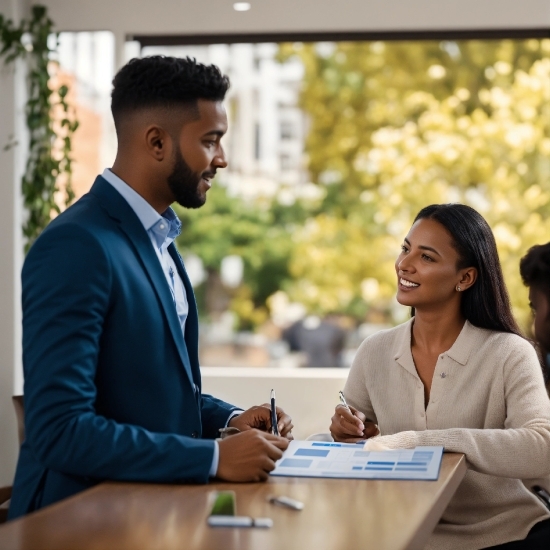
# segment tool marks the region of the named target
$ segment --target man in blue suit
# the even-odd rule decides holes
[[[198,355],[198,319],[192,288],[173,241],[182,225],[169,206],[175,201],[187,208],[203,206],[212,177],[227,164],[220,141],[228,126],[222,101],[230,83],[216,67],[199,64],[190,59],[154,57],[131,61],[115,76],[111,105],[119,142],[115,164],[96,179],[91,191],[52,222],[29,251],[23,270],[23,359],[25,379],[26,439],[20,451],[9,518],[15,518],[74,494],[106,479],[168,483],[206,483],[211,476],[231,481],[264,481],[288,444],[292,427],[290,417],[278,409],[279,437],[266,432],[271,427],[270,410],[263,405],[244,411],[202,392]],[[215,442],[221,427],[238,427],[242,433]]]

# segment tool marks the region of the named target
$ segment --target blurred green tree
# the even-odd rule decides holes
[[[291,236],[297,225],[301,227],[311,213],[303,202],[297,201],[291,205],[283,205],[276,199],[261,198],[254,200],[247,200],[230,195],[224,186],[217,181],[209,192],[205,206],[198,210],[189,210],[176,206],[176,211],[183,224],[182,234],[177,239],[178,248],[183,256],[195,254],[203,261],[207,279],[196,290],[200,313],[209,316],[223,311],[227,306],[236,313],[239,329],[252,329],[268,319],[267,298],[288,283],[289,275],[288,265],[293,244]],[[243,281],[236,289],[225,288],[219,274],[222,260],[229,255],[236,255],[242,258],[244,266]]]
[[[195,254],[202,259],[207,273],[206,281],[196,289],[201,313],[211,315],[227,306],[236,313],[240,328],[254,328],[268,318],[267,298],[280,289],[318,314],[340,311],[362,319],[371,307],[391,315],[395,284],[393,265],[400,244],[416,213],[425,205],[438,202],[464,202],[478,209],[493,227],[516,313],[525,324],[528,318],[527,298],[518,273],[518,261],[530,245],[550,240],[550,40],[524,40],[472,41],[452,42],[354,42],[280,45],[280,61],[299,55],[305,69],[300,104],[310,121],[306,150],[311,180],[323,190],[321,201],[307,203],[299,200],[290,205],[276,197],[246,200],[230,195],[222,184],[214,185],[205,206],[198,211],[177,209],[185,227],[177,243],[183,255]],[[236,289],[223,288],[219,275],[222,258],[236,254],[244,260],[243,283]],[[393,321],[406,312],[398,308]]]

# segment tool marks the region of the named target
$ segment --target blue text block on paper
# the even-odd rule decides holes
[[[327,457],[330,451],[329,450],[313,449],[299,449],[295,452],[294,456],[301,456],[322,457]]]
[[[284,458],[279,465],[280,467],[297,468],[309,468],[313,461],[311,460]]]

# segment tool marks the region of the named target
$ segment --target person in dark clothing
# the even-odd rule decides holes
[[[306,367],[327,368],[334,368],[341,367],[341,353],[344,347],[346,334],[344,330],[334,323],[326,319],[322,320],[316,316],[309,316],[294,323],[283,332],[283,340],[287,342],[291,351],[297,351],[305,353],[307,358]]]
[[[534,317],[533,330],[535,338],[539,346],[546,366],[545,375],[547,384],[550,380],[550,242],[545,244],[533,246],[522,259],[520,263],[520,271],[523,281],[529,288],[529,298]]]

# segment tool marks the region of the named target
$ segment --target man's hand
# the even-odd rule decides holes
[[[252,429],[257,429],[266,432],[271,433],[271,412],[270,405],[266,403],[259,406],[252,407],[241,414],[232,418],[228,426],[238,428],[241,432]],[[280,408],[276,407],[278,431],[280,436],[285,437],[289,440],[293,439],[291,432],[293,426],[291,417]]]
[[[244,432],[231,436],[219,441],[219,461],[216,477],[228,481],[238,482],[257,481],[265,481],[268,477],[268,473],[275,468],[275,462],[282,457],[283,451],[287,448],[289,443],[288,439],[276,436],[253,429],[247,428]]]
[[[335,413],[331,420],[330,432],[335,441],[349,443],[355,443],[377,435],[380,433],[377,425],[371,422],[366,422],[366,417],[362,412],[350,406],[351,414],[347,408],[342,405],[338,405],[335,410]]]

